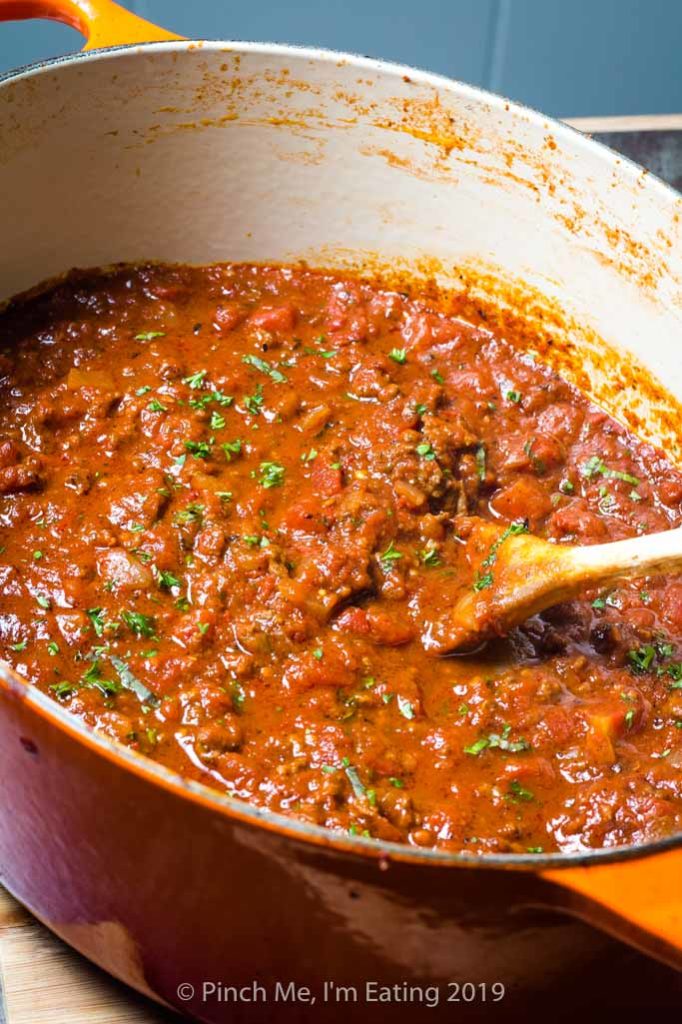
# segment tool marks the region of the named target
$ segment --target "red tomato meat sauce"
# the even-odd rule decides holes
[[[10,305],[0,317],[0,653],[15,671],[87,724],[146,756],[236,797],[342,832],[452,851],[534,853],[607,847],[667,836],[682,827],[682,580],[646,578],[551,609],[475,656],[437,657],[428,642],[471,579],[463,553],[472,515],[523,528],[561,544],[605,542],[680,524],[682,477],[656,449],[643,444],[520,346],[480,324],[439,313],[401,294],[315,271],[223,264],[206,268],[150,266],[72,275],[47,293]]]

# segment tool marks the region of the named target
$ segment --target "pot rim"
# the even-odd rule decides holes
[[[130,749],[86,725],[0,661],[0,688],[13,698],[18,699],[65,734],[143,780],[227,817],[295,840],[366,859],[438,867],[540,871],[598,865],[651,856],[682,846],[682,832],[643,844],[564,853],[482,854],[457,853],[338,833],[327,828],[254,805],[184,776]],[[11,82],[82,62],[114,59],[132,49],[141,55],[163,49],[198,52],[203,49],[300,58],[332,64],[349,63],[361,69],[402,78],[407,76],[417,83],[456,93],[462,97],[490,104],[504,115],[515,114],[567,138],[587,152],[596,152],[605,162],[618,162],[633,178],[641,178],[643,167],[562,121],[496,93],[439,74],[394,62],[328,49],[274,43],[210,40],[177,40],[127,44],[88,50],[37,61],[0,74],[0,89]],[[647,171],[647,187],[659,191],[666,200],[679,200],[681,194],[657,176]]]

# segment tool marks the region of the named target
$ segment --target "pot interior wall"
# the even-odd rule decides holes
[[[679,256],[680,200],[661,184],[565,127],[463,85],[360,59],[266,46],[177,43],[107,52],[30,71],[0,84],[0,207],[4,234],[0,260],[0,301],[71,268],[150,259],[201,263],[220,260],[284,261],[305,258],[313,265],[399,272],[460,289],[463,281],[504,302],[513,293],[499,290],[499,282],[514,282],[514,301],[532,322],[549,323],[555,352],[571,347],[565,371],[612,412],[680,458],[677,399],[682,397],[682,261]],[[628,353],[628,361],[604,358],[605,347]],[[647,382],[649,373],[665,384],[666,392]]]

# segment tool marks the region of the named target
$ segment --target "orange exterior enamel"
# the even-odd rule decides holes
[[[660,941],[659,957],[678,969],[682,969],[682,852],[679,848],[655,855],[601,865],[593,864],[588,866],[542,873],[544,878],[586,899],[577,901],[570,909],[596,923],[600,907],[606,912],[605,919],[598,922],[604,929],[622,936],[624,926],[633,928],[632,942],[651,950],[653,938]]]
[[[167,31],[131,13],[111,0],[0,0],[0,21],[40,18],[58,21],[67,24],[81,32],[88,39],[84,49],[88,50],[119,45],[180,39],[184,38]]]

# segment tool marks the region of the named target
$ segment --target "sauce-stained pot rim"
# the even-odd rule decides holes
[[[409,845],[337,833],[329,829],[256,806],[185,777],[129,749],[82,723],[0,661],[0,687],[10,699],[20,700],[70,738],[85,745],[98,754],[142,779],[231,819],[301,841],[356,856],[381,861],[440,867],[541,871],[611,863],[648,857],[682,846],[682,832],[648,843],[568,853],[527,854],[468,854],[416,848]],[[401,64],[328,49],[230,40],[174,40],[118,45],[46,59],[0,74],[0,88],[16,81],[82,62],[116,58],[131,50],[143,55],[166,49],[176,52],[210,50],[289,57],[331,64],[351,64],[362,70],[410,78],[414,83],[457,92],[462,97],[486,102],[504,114],[516,114],[567,137],[587,151],[597,151],[605,161],[616,162],[636,179],[642,175],[641,166],[567,124],[505,97],[454,79]],[[677,201],[681,194],[655,175],[647,171],[649,186]]]

